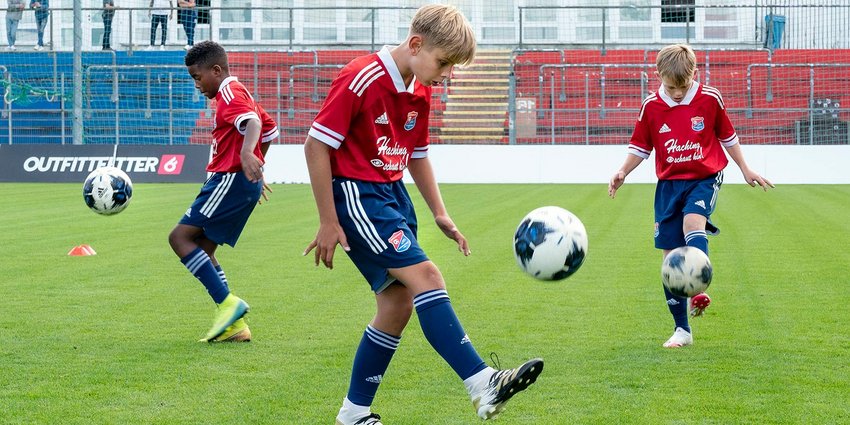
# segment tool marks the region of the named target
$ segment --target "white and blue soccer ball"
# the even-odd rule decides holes
[[[574,274],[582,265],[586,257],[588,246],[588,237],[584,226],[577,216],[562,208],[554,206],[547,206],[533,210],[522,219],[515,233],[514,240],[514,251],[517,262],[520,268],[532,277],[542,280],[562,280]]]
[[[103,215],[111,215],[116,214],[124,210],[128,205],[132,196],[133,188],[132,183],[128,175],[118,168],[112,167],[100,167],[89,174],[85,180],[83,187],[83,198],[87,206],[96,213]]]
[[[662,281],[665,287],[673,294],[682,297],[692,297],[705,291],[711,283],[713,272],[712,266],[708,256],[700,249],[688,246],[684,246],[672,250],[662,262],[661,271]]]

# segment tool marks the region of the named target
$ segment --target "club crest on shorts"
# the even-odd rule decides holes
[[[409,249],[411,245],[410,239],[404,234],[403,230],[398,230],[392,234],[388,240],[393,246],[396,252],[403,252]]]
[[[416,123],[417,115],[418,117],[418,112],[414,111],[412,111],[407,113],[407,119],[404,125],[404,130],[409,131],[413,129]]]
[[[705,118],[701,117],[697,116],[698,117],[693,117],[691,118],[692,124],[692,130],[695,131],[701,131],[705,128],[704,119]]]

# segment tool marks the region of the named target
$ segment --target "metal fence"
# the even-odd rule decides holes
[[[850,0],[811,1],[779,0],[755,0],[746,5],[729,0],[717,0],[698,5],[694,0],[681,0],[670,6],[659,0],[620,0],[605,4],[596,1],[579,0],[567,5],[560,1],[507,0],[494,3],[481,0],[445,1],[455,4],[464,11],[474,28],[480,45],[487,47],[515,48],[541,48],[549,46],[599,46],[603,49],[630,46],[652,46],[684,41],[692,44],[718,47],[813,48],[850,48]],[[201,16],[195,28],[196,38],[216,40],[228,46],[248,48],[284,47],[288,50],[322,47],[355,47],[373,50],[382,45],[397,43],[406,36],[410,20],[421,1],[409,1],[396,5],[351,6],[348,2],[325,2],[317,6],[290,6],[290,2],[246,1],[226,3],[222,1],[212,1],[213,7],[197,7]],[[119,5],[112,21],[112,40],[121,50],[132,50],[149,47],[151,19],[147,2],[136,1]],[[45,32],[46,44],[55,50],[69,50],[73,48],[74,22],[72,0],[54,0]],[[99,49],[104,31],[101,8],[83,7],[80,36],[84,49]],[[26,10],[18,28],[18,42],[25,47],[34,46],[36,39],[36,24],[33,12]],[[168,19],[167,45],[180,47],[186,44],[185,29],[174,19]]]
[[[702,82],[721,88],[740,134],[760,143],[848,143],[850,47],[850,1],[837,1],[827,5],[804,5],[782,0],[745,5],[732,4],[661,6],[650,0],[631,0],[608,6],[540,6],[540,1],[509,1],[495,5],[474,0],[456,2],[475,25],[484,58],[475,63],[500,68],[471,68],[435,90],[431,125],[437,143],[625,143],[642,99],[659,85],[654,77],[654,55],[660,45],[688,41],[698,50]],[[102,28],[97,8],[85,8],[82,29],[75,34],[67,0],[54,2],[46,35],[48,51],[32,52],[35,38],[32,11],[26,12],[19,28],[19,50],[0,53],[0,80],[4,101],[0,110],[0,143],[206,143],[213,119],[209,103],[199,95],[182,65],[184,28],[169,24],[165,49],[147,49],[150,24],[145,7],[120,8],[113,22],[113,45],[118,51],[100,51]],[[208,7],[209,22],[199,25],[196,40],[212,38],[227,46],[233,71],[280,124],[283,143],[301,143],[338,69],[352,58],[403,39],[416,5],[378,6],[370,7]],[[476,129],[454,128],[465,121],[499,128],[476,140]],[[494,99],[476,111],[463,112],[464,97]],[[75,74],[71,49],[76,34],[83,45],[80,70]],[[71,130],[76,118],[84,127],[81,139],[75,139]],[[82,101],[79,113],[69,107],[76,98]],[[464,138],[448,138],[449,129],[465,134]],[[80,79],[81,93],[72,91],[74,78]],[[490,77],[477,82],[475,74]]]

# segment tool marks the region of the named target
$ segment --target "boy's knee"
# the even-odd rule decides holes
[[[707,221],[706,217],[699,214],[691,213],[686,214],[683,220],[683,231],[686,233],[696,230],[704,230]]]
[[[441,273],[435,264],[429,262],[427,268],[423,271],[425,272],[423,276],[430,289],[445,289],[445,283]]]

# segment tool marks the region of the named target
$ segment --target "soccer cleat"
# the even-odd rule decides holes
[[[672,336],[663,344],[663,347],[668,348],[677,348],[693,344],[693,339],[692,334],[680,327],[677,327],[674,332]]]
[[[351,424],[352,425],[384,425],[380,420],[381,419],[379,415],[375,413],[370,413],[369,415],[362,418]],[[336,425],[346,425],[338,416],[336,420]]]
[[[252,335],[250,330],[244,318],[240,318],[227,328],[222,334],[211,341],[212,342],[250,342]]]
[[[524,390],[536,381],[543,368],[543,359],[531,359],[515,369],[498,370],[491,376],[488,384],[480,391],[472,397],[472,401],[479,417],[486,420],[496,418],[504,408],[507,401],[517,393]]]
[[[711,301],[710,297],[705,293],[701,293],[696,295],[690,299],[690,317],[697,317],[702,315],[707,307],[710,305]]]
[[[218,307],[218,311],[213,325],[202,341],[210,342],[220,336],[235,322],[244,316],[250,308],[246,302],[230,293]]]

